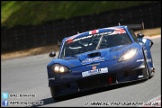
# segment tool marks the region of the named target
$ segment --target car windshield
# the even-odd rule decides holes
[[[73,57],[77,55],[78,54],[84,53],[86,52],[95,50],[100,49],[108,48],[116,46],[128,44],[132,43],[129,37],[126,32],[120,34],[112,32],[101,32],[103,33],[93,34],[95,35],[90,35],[79,38],[78,38],[71,40],[66,41],[64,45],[60,54],[61,58],[68,57]]]

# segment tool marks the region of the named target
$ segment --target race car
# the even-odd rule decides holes
[[[150,78],[154,75],[155,69],[153,63],[151,52],[151,48],[153,44],[153,41],[144,37],[144,34],[140,33],[136,35],[134,31],[133,26],[123,25],[118,26],[110,27],[87,31],[82,33],[78,33],[72,36],[64,38],[61,43],[59,52],[57,57],[55,57],[57,52],[53,51],[49,54],[50,57],[54,57],[47,66],[47,71],[50,90],[52,96],[54,100],[60,97],[66,96],[66,95],[78,92],[92,89],[96,88],[109,86],[117,84],[125,83],[140,80],[146,80]]]

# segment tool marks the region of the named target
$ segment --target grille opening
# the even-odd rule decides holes
[[[78,80],[77,82],[79,86],[80,89],[91,88],[100,86],[109,85],[115,83],[116,83],[116,74],[105,74],[101,75],[96,75],[82,79],[83,80]]]
[[[112,84],[113,80],[113,78],[112,77],[108,77],[108,84]]]
[[[101,56],[101,53],[99,52],[94,53],[88,54],[88,57],[92,57]]]

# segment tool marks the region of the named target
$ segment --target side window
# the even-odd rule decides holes
[[[130,33],[132,36],[135,42],[136,41],[137,43],[137,38],[133,30],[131,29],[129,29]]]

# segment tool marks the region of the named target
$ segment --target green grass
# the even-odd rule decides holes
[[[44,22],[53,20],[58,19],[68,19],[72,17],[78,16],[82,16],[86,15],[97,14],[106,11],[114,9],[120,9],[138,5],[142,4],[151,3],[155,1],[1,1],[1,27],[13,27],[17,25],[35,25],[40,24]]]

